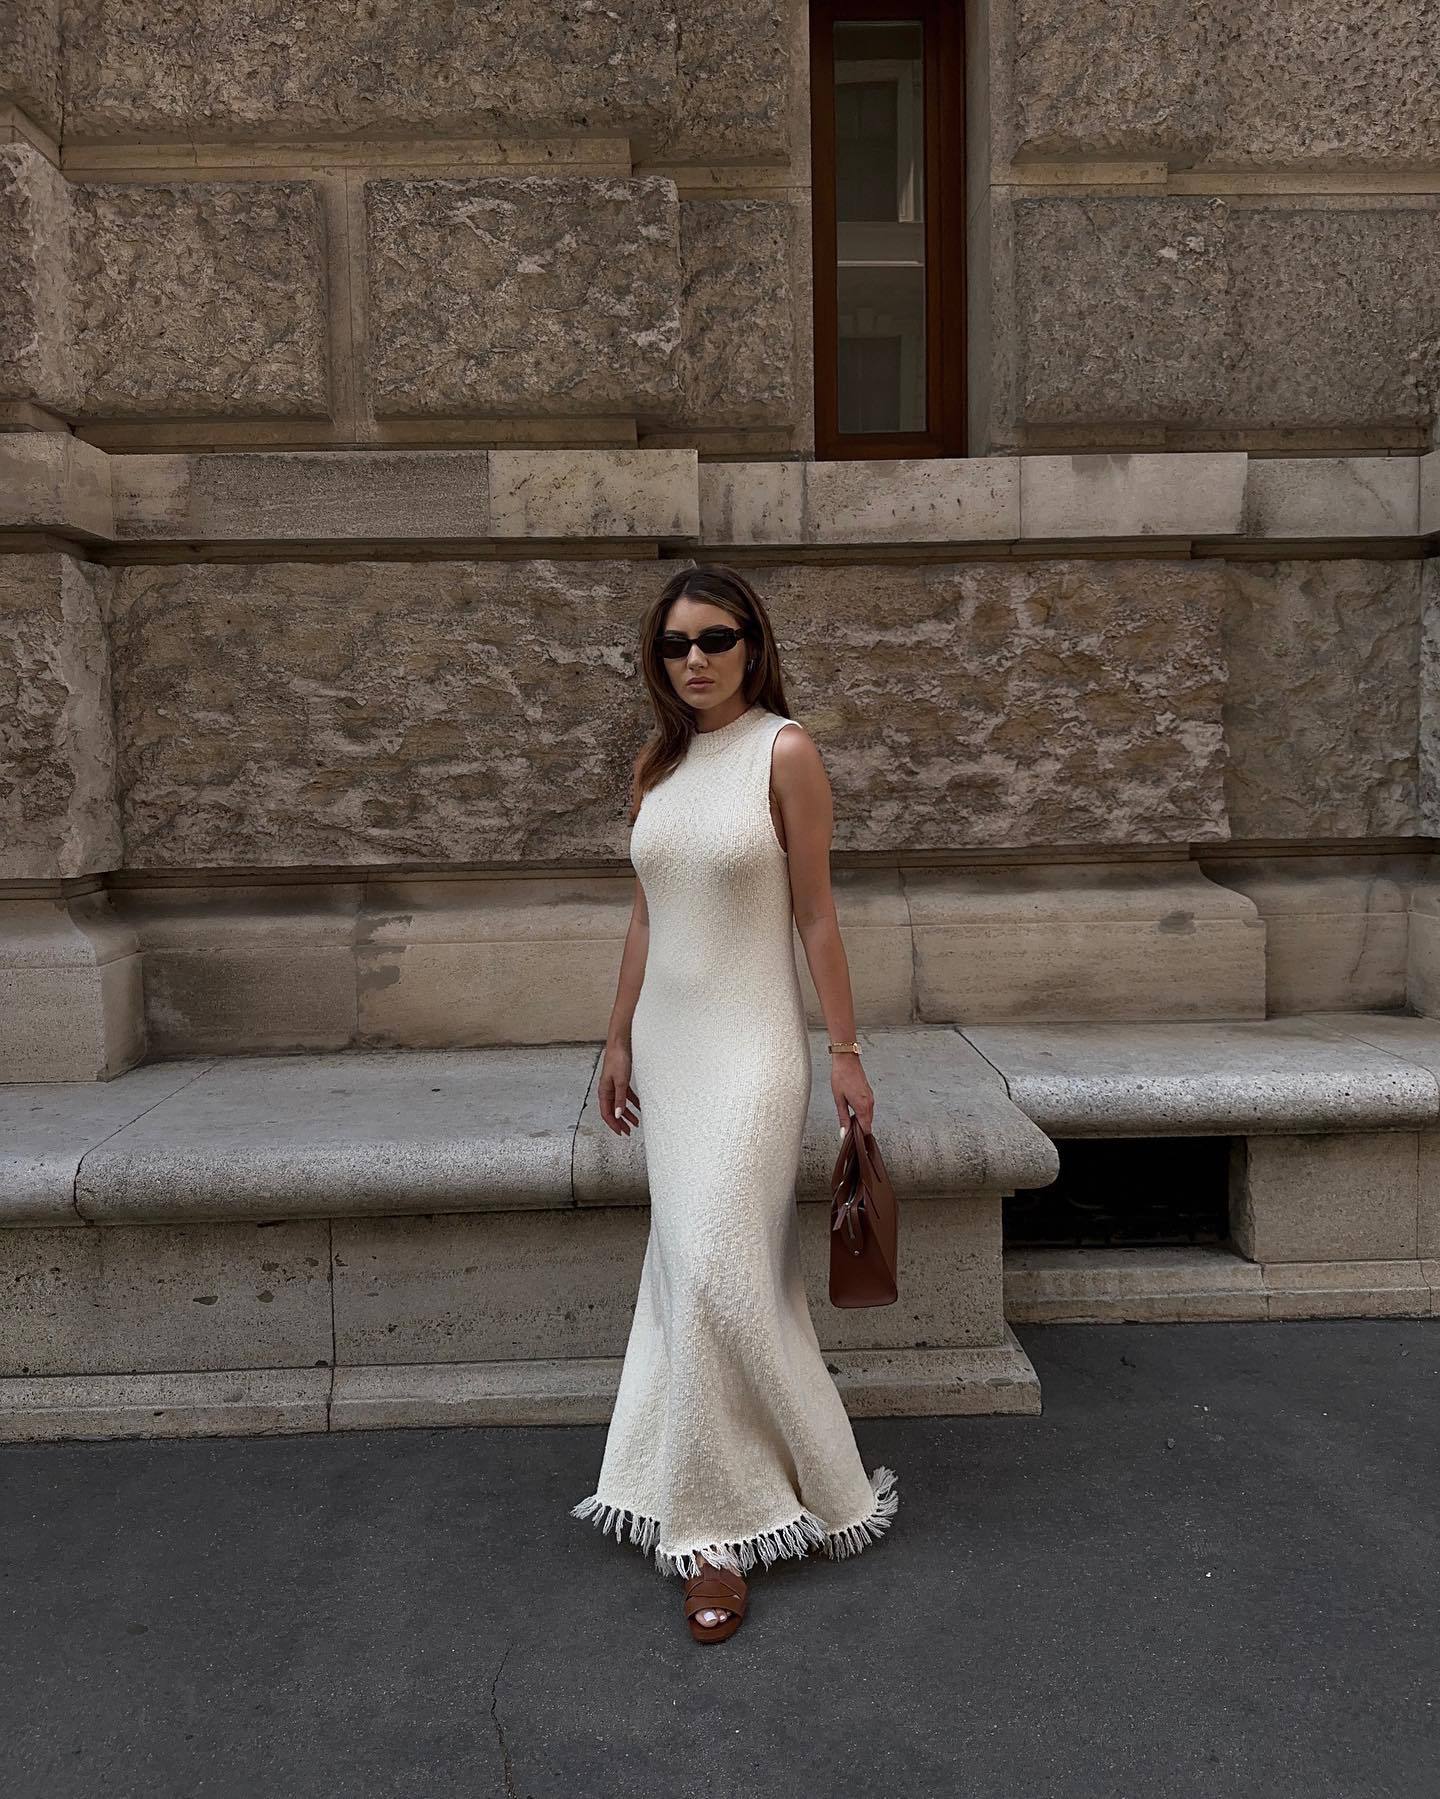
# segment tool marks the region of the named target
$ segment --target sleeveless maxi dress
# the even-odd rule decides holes
[[[847,1413],[818,1345],[803,1278],[794,1186],[812,1081],[807,1021],[794,952],[787,855],[774,832],[769,799],[772,742],[792,721],[757,703],[729,725],[693,736],[679,765],[645,795],[631,833],[630,858],[647,896],[648,957],[632,1023],[632,1067],[649,1185],[651,1221],[631,1328],[596,1489],[571,1512],[650,1551],[661,1574],[698,1572],[700,1558],[741,1572],[816,1548],[834,1558],[855,1553],[885,1532],[898,1505],[898,1482],[888,1467],[867,1476]]]

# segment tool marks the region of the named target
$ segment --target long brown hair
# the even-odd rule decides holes
[[[749,704],[758,703],[781,716],[792,717],[785,694],[778,649],[764,601],[743,574],[725,564],[694,564],[674,574],[648,609],[640,626],[640,666],[655,714],[656,730],[637,760],[630,798],[629,822],[633,827],[643,796],[679,763],[695,733],[695,713],[674,690],[657,647],[670,606],[681,597],[708,602],[726,611],[746,633],[747,660],[753,656],[756,665],[744,674],[741,691]]]

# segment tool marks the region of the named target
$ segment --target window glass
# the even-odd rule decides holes
[[[838,425],[841,433],[924,431],[926,408],[923,26],[920,21],[836,21],[834,28],[835,163],[838,320]]]

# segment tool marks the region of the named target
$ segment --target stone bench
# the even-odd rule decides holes
[[[1171,1250],[1011,1250],[1006,1257],[1006,1314],[1013,1321],[1440,1315],[1440,1020],[1386,1013],[1322,1013],[1242,1022],[967,1027],[963,1034],[1005,1078],[1012,1099],[1053,1138],[1228,1136],[1230,1246]]]
[[[8,1300],[0,1379],[0,1435],[19,1437],[340,1428],[390,1424],[603,1421],[612,1403],[649,1225],[641,1136],[609,1133],[595,1111],[598,1045],[560,1045],[462,1051],[191,1059],[142,1066],[108,1083],[0,1086],[0,1274]],[[819,1337],[854,1415],[1039,1411],[1038,1381],[1003,1316],[1002,1196],[1050,1181],[1059,1165],[1051,1142],[1008,1098],[1001,1076],[951,1028],[862,1032],[867,1070],[884,1103],[882,1143],[905,1209],[899,1304],[837,1311],[826,1298],[828,1179],[838,1141],[823,1032],[812,1033],[812,1102],[797,1180],[807,1281]]]

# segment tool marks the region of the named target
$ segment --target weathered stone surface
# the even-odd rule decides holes
[[[116,573],[113,644],[127,860],[133,868],[416,860],[492,862],[623,855],[627,761],[645,735],[648,709],[628,665],[645,590],[631,562],[216,565],[129,567]],[[788,653],[790,701],[819,740],[837,788],[837,846],[855,850],[1074,842],[1160,842],[1223,838],[1220,619],[1224,573],[1218,564],[1081,562],[841,568],[767,567],[755,572]]]
[[[75,0],[69,4],[67,134],[87,138],[181,134],[198,139],[379,133],[401,129],[455,134],[614,131],[660,122],[668,113],[675,84],[676,24],[670,9],[648,3],[621,7],[566,0],[537,7],[520,0],[478,0],[477,4],[410,7],[392,1],[323,11],[267,0],[166,0]]]
[[[1250,898],[1263,920],[1266,1008],[1272,1016],[1341,1008],[1346,1011],[1402,1007],[1406,1002],[1410,894],[1426,867],[1428,856],[1292,854],[1269,857],[1218,858],[1200,864],[1211,880]]]
[[[471,450],[416,449],[400,451],[318,451],[132,455],[110,457],[119,536],[131,540],[309,541],[486,537],[489,532],[487,452]]]
[[[609,856],[621,852],[629,761],[645,735],[643,703],[626,668],[643,603],[630,562],[524,562],[138,566],[120,572],[112,630],[129,864],[136,867],[418,860],[503,862],[548,856]]]
[[[795,409],[794,303],[790,269],[796,212],[788,202],[761,200],[687,200],[680,208],[680,250],[683,278],[679,408],[683,420],[696,427],[790,423]]]
[[[111,1081],[138,1062],[145,1053],[141,958],[135,934],[114,914],[103,891],[89,891],[62,898],[21,897],[0,902],[0,1082],[28,1084]]]
[[[1225,626],[1229,684],[1224,705],[1229,762],[1224,783],[1232,833],[1238,837],[1353,837],[1409,834],[1419,830],[1417,654],[1421,563],[1340,559],[1312,562],[1231,562],[1228,566],[1231,594]]]
[[[1162,160],[1173,166],[1236,168],[1393,169],[1433,168],[1440,155],[1440,115],[1431,103],[1437,28],[1433,0],[1390,0],[1383,6],[1350,0],[1143,0],[990,0],[991,39],[1000,62],[993,87],[1011,101],[996,112],[996,148],[1002,159]]]
[[[1225,0],[1132,0],[1120,7],[1111,0],[989,0],[993,42],[1009,63],[1001,78],[1013,94],[1013,114],[996,116],[997,148],[1005,159],[1021,154],[1028,160],[1068,157],[1194,160],[1215,138],[1223,105],[1220,53],[1229,22]]]
[[[0,1281],[6,1294],[6,1328],[0,1340],[0,1374],[10,1376],[314,1366],[330,1361],[333,1343],[326,1221],[182,1226],[144,1225],[12,1229],[0,1231]]]
[[[1006,457],[812,461],[804,464],[804,542],[888,543],[1003,540],[1020,537],[1022,469],[1037,459]]]
[[[120,842],[114,796],[115,751],[111,712],[109,657],[102,615],[109,572],[62,555],[16,555],[0,558],[0,878],[55,878],[109,869],[119,864]]]
[[[785,0],[729,0],[722,6],[710,0],[674,0],[678,29],[678,82],[671,99],[670,117],[657,151],[669,161],[783,161],[788,153],[791,109],[792,5]]]
[[[1418,695],[1418,791],[1419,829],[1428,835],[1440,835],[1440,560],[1432,557],[1420,564],[1421,606]]]
[[[66,431],[11,432],[0,437],[0,528],[7,530],[40,531],[88,541],[108,542],[114,535],[110,458],[103,451]]]
[[[65,414],[75,410],[79,386],[71,350],[71,197],[68,185],[57,169],[26,143],[0,144],[0,369],[0,399],[31,401]]]
[[[306,181],[88,184],[75,188],[76,284],[85,366],[84,411],[91,416],[210,417],[324,417],[328,411],[325,227],[319,191]]]
[[[1243,527],[1245,536],[1280,538],[1414,535],[1419,527],[1419,458],[1407,456],[1364,456],[1356,457],[1254,457],[1248,459]]]
[[[494,537],[563,539],[650,537],[687,541],[699,533],[697,461],[694,450],[493,450],[488,455],[491,528]]]
[[[1225,99],[1207,161],[1215,166],[1321,169],[1433,169],[1440,158],[1440,110],[1433,104],[1439,24],[1433,0],[1387,0],[1383,6],[1352,0],[1229,0],[1223,12],[1224,37],[1219,72]],[[1191,1],[1209,12],[1204,0]]]
[[[989,461],[1018,463],[1020,535],[1027,540],[1075,537],[1218,536],[1238,533],[1241,522],[1248,460],[1243,452],[1210,453],[1034,455]]]
[[[1022,198],[995,204],[1013,209],[1013,298],[1002,279],[992,293],[993,331],[1004,340],[1013,308],[1014,343],[995,352],[997,408],[991,428],[1000,443],[1022,425],[1093,423],[1270,428],[1417,425],[1433,417],[1440,389],[1440,298],[1431,275],[1440,258],[1440,201],[1379,200],[1363,205],[1322,196],[1296,201],[1109,197]]]
[[[60,0],[9,0],[0,11],[0,98],[10,99],[47,132],[59,136],[61,120],[58,68],[60,49],[59,28]]]
[[[674,395],[680,328],[679,210],[674,183],[662,177],[488,177],[469,179],[384,179],[367,183],[369,356],[374,409],[381,416],[480,414],[492,416],[577,415],[651,411]]]
[[[1200,563],[1061,561],[878,567],[765,566],[753,572],[789,654],[787,685],[793,707],[817,739],[837,790],[837,846],[855,850],[1092,842],[1164,842],[1224,838],[1220,705],[1225,674],[1220,642],[1223,571]]]

